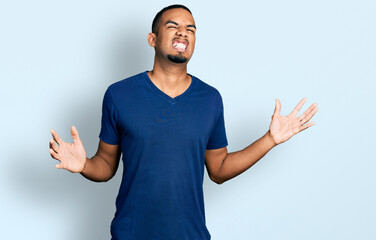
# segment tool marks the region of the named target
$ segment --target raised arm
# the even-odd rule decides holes
[[[76,128],[72,126],[71,131],[73,143],[64,142],[59,136],[56,131],[52,130],[51,131],[53,137],[50,141],[50,153],[52,157],[60,162],[55,168],[61,169],[65,169],[71,172],[80,173],[85,177],[90,180],[98,182],[108,181],[114,176],[118,167],[121,152],[120,151],[119,145],[114,145],[108,144],[100,140],[97,152],[92,158],[87,158],[85,150]]]
[[[276,105],[269,130],[265,135],[242,150],[235,152],[227,153],[227,148],[208,150],[205,153],[205,162],[209,176],[214,182],[220,184],[242,173],[252,166],[259,160],[269,151],[275,146],[286,141],[296,134],[315,124],[313,122],[309,122],[318,110],[317,104],[313,104],[302,114],[298,118],[297,114],[307,99],[303,98],[289,115],[285,116],[280,115],[281,106],[280,101],[276,98]]]

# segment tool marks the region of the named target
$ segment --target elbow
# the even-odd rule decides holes
[[[103,173],[102,177],[101,182],[107,182],[112,179],[115,175],[117,170],[117,168],[111,168],[110,166],[109,171],[107,171],[103,172]]]
[[[109,181],[114,177],[115,173],[111,173],[111,175],[107,176],[104,178],[103,178],[101,182],[108,182]]]
[[[215,183],[217,183],[219,185],[223,184],[225,181],[217,181],[219,180],[215,181]]]
[[[94,182],[99,183],[107,182],[112,179],[114,175],[107,175],[93,176],[89,176],[82,173],[80,174],[85,177],[87,179]]]
[[[213,176],[209,176],[212,181],[219,185],[223,184],[225,181],[224,179],[217,177]]]
[[[104,179],[103,179],[99,182],[107,182],[112,179],[110,178],[106,178]]]
[[[104,178],[98,179],[98,180],[94,182],[103,183],[104,183],[109,181],[113,178],[111,177],[106,177]]]

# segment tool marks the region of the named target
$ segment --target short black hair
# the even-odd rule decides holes
[[[157,30],[158,25],[163,13],[168,10],[172,9],[181,8],[186,10],[190,13],[192,14],[192,13],[186,6],[178,4],[173,4],[175,5],[171,5],[164,8],[157,13],[152,23],[152,33],[158,34],[157,33],[158,28]]]

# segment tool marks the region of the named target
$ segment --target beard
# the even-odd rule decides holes
[[[188,58],[185,57],[184,58],[180,52],[179,54],[175,55],[170,54],[168,55],[167,56],[170,61],[176,63],[183,63],[187,62]]]

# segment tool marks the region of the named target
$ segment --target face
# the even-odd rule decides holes
[[[177,8],[179,9],[170,9],[163,13],[160,21],[158,25],[158,30],[157,34],[150,33],[148,37],[149,43],[151,46],[155,47],[156,55],[158,57],[166,58],[170,61],[174,63],[187,63],[193,54],[195,45],[195,37],[196,29],[194,20],[192,15],[187,11],[183,9]]]

